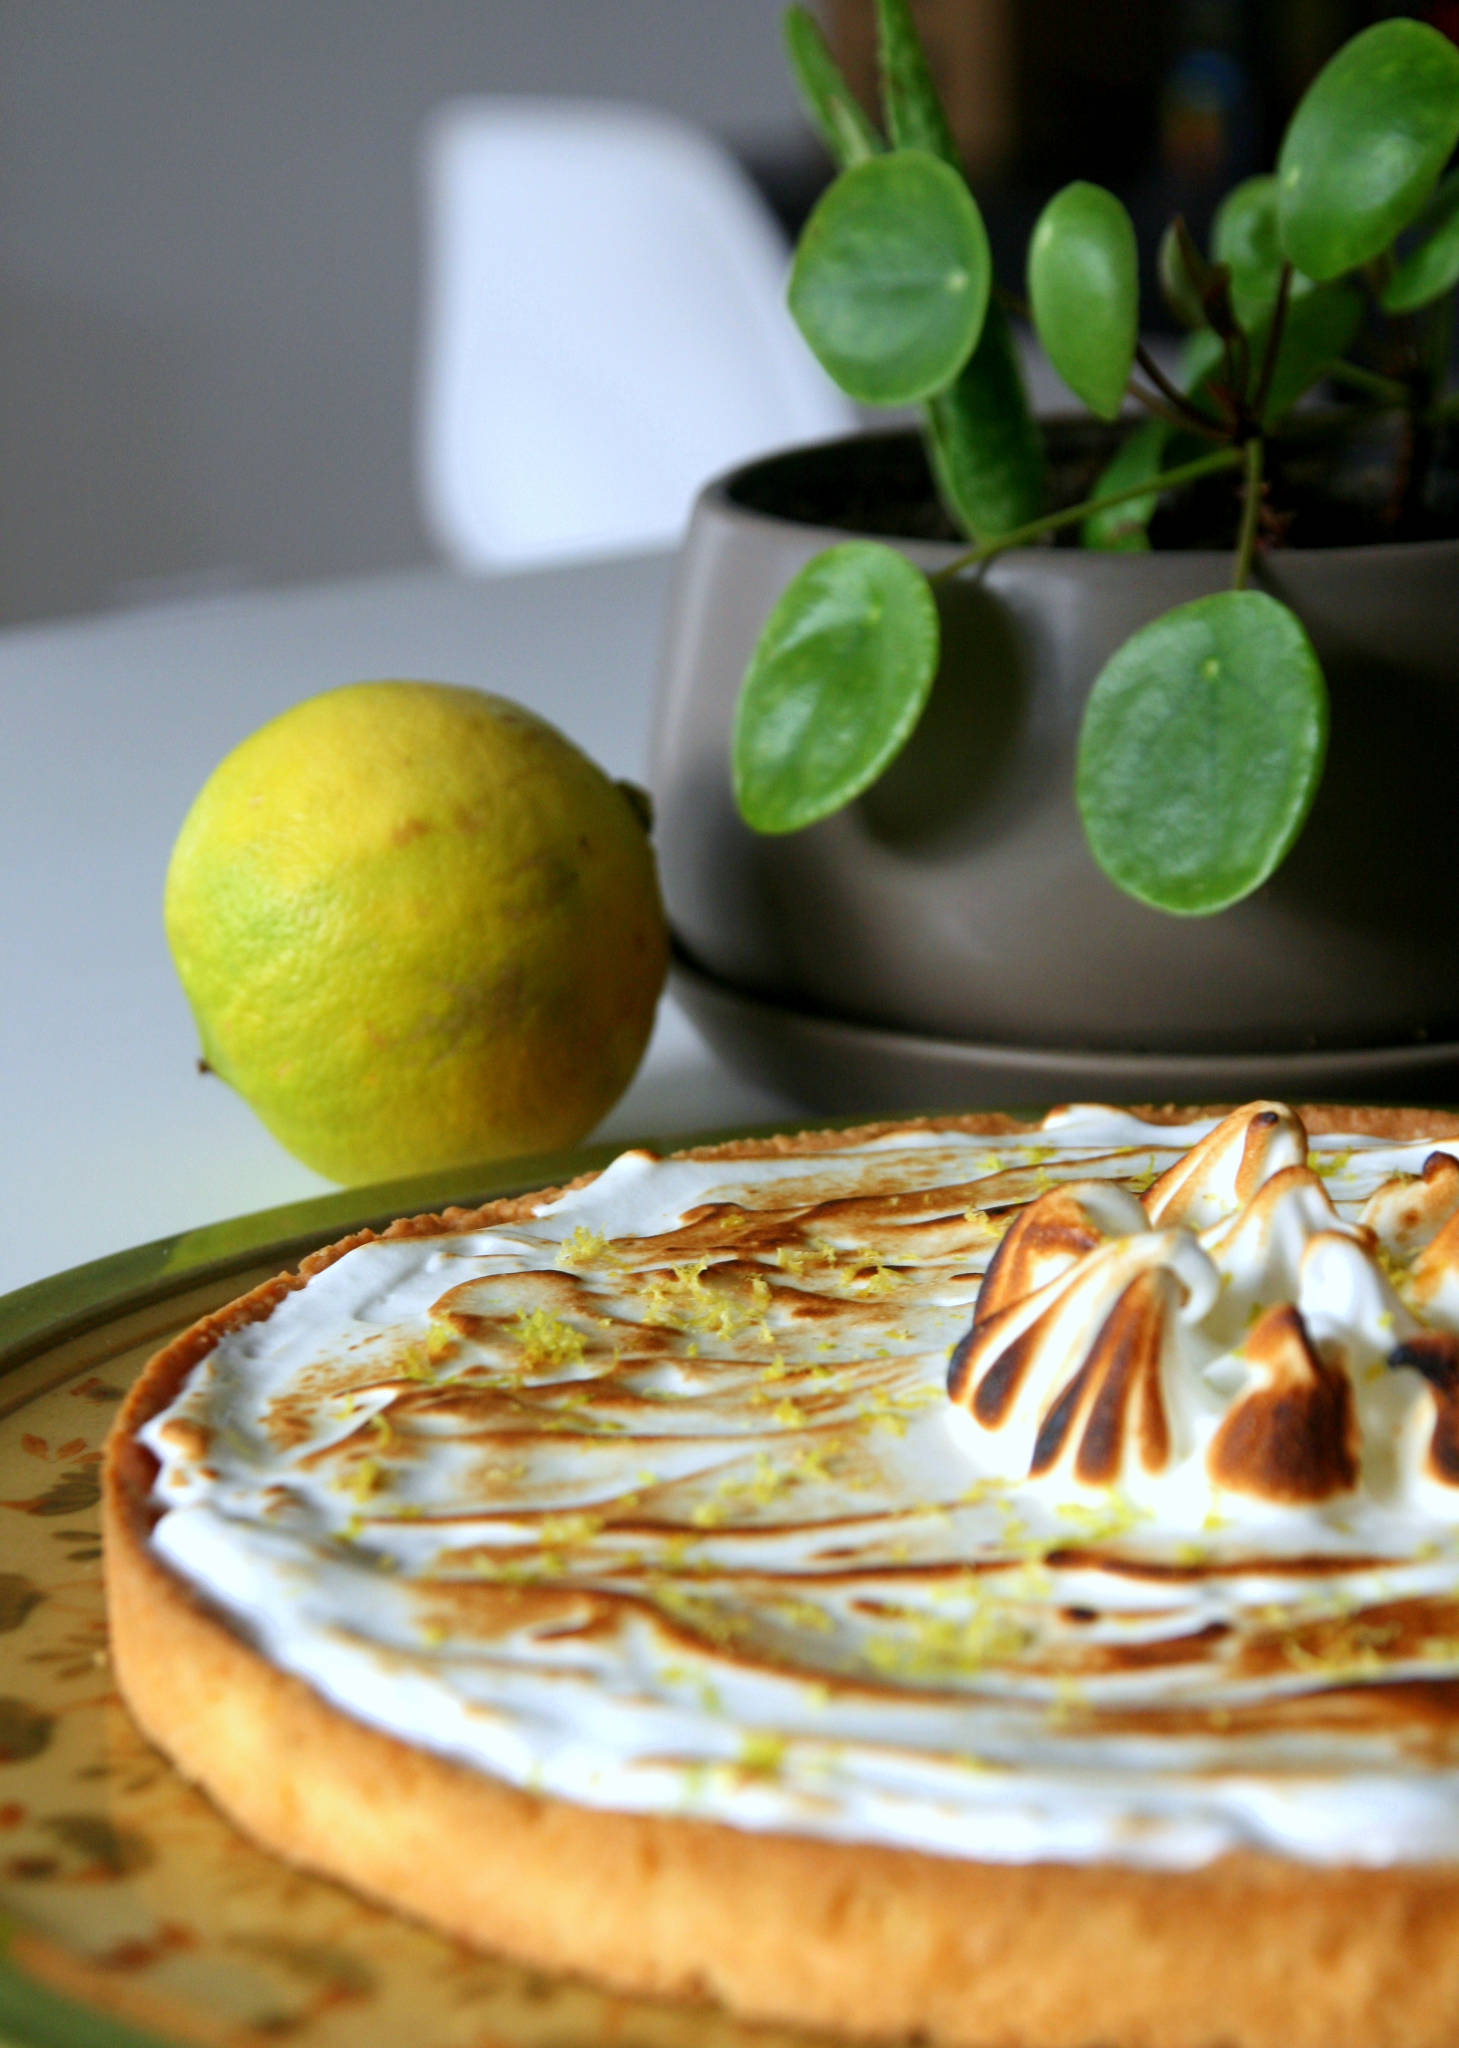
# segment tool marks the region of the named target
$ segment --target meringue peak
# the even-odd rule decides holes
[[[1059,1277],[1100,1244],[1143,1228],[1147,1219],[1138,1199],[1117,1183],[1101,1180],[1072,1181],[1049,1191],[1022,1210],[1000,1242],[980,1285],[974,1317],[985,1321]]]
[[[1427,1155],[1420,1175],[1398,1174],[1381,1183],[1361,1210],[1360,1221],[1371,1229],[1396,1257],[1408,1260],[1423,1252],[1459,1213],[1459,1160],[1439,1149]]]
[[[1340,1217],[1322,1180],[1308,1167],[1308,1137],[1300,1116],[1280,1104],[1254,1102],[1222,1119],[1138,1199],[1112,1181],[1067,1181],[1027,1207],[1006,1235],[978,1293],[971,1326],[951,1353],[947,1393],[975,1426],[963,1446],[994,1474],[1080,1497],[1104,1488],[1193,1524],[1243,1502],[1280,1512],[1437,1484],[1459,1512],[1459,1160],[1434,1152],[1419,1175],[1396,1176],[1375,1191],[1357,1222]]]
[[[1450,1487],[1459,1486],[1459,1335],[1448,1331],[1426,1330],[1417,1333],[1395,1346],[1388,1360],[1391,1367],[1415,1369],[1427,1383],[1433,1408],[1433,1424],[1423,1461],[1424,1476]]]
[[[1230,1490],[1271,1501],[1300,1504],[1324,1501],[1354,1488],[1359,1474],[1358,1432],[1349,1378],[1339,1366],[1326,1363],[1315,1348],[1299,1310],[1288,1303],[1270,1307],[1254,1325],[1241,1348],[1240,1357],[1255,1370],[1255,1384],[1235,1402],[1212,1441],[1206,1459],[1213,1482]]]
[[[1199,1232],[1246,1205],[1264,1184],[1285,1167],[1306,1167],[1308,1141],[1306,1129],[1296,1112],[1280,1103],[1256,1101],[1230,1114],[1148,1188],[1144,1205],[1153,1224],[1182,1225]]]
[[[1169,1430],[1161,1388],[1161,1368],[1168,1322],[1179,1284],[1171,1267],[1156,1264],[1139,1271],[1116,1298],[1084,1360],[1043,1419],[1034,1444],[1029,1472],[1037,1477],[1053,1469],[1071,1445],[1075,1475],[1086,1484],[1109,1485],[1119,1480],[1128,1446],[1146,1471],[1162,1470],[1169,1456]]]

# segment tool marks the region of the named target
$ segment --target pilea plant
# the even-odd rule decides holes
[[[765,625],[745,678],[732,739],[736,801],[746,822],[761,833],[796,832],[850,803],[882,773],[913,731],[938,670],[938,581],[975,572],[1001,552],[1074,532],[1085,547],[1148,548],[1150,522],[1171,494],[1229,471],[1235,541],[1231,588],[1180,606],[1134,632],[1093,681],[1083,719],[1074,791],[1093,856],[1115,885],[1174,914],[1214,913],[1269,878],[1300,832],[1322,777],[1328,716],[1324,675],[1300,619],[1250,580],[1258,551],[1280,539],[1284,513],[1271,488],[1286,444],[1341,428],[1354,407],[1397,414],[1394,536],[1424,496],[1437,431],[1459,403],[1446,394],[1459,255],[1459,170],[1445,169],[1459,139],[1459,48],[1415,19],[1388,18],[1348,41],[1313,82],[1290,120],[1274,174],[1248,178],[1220,206],[1204,253],[1179,218],[1165,232],[1156,263],[1163,296],[1189,329],[1178,372],[1168,375],[1141,344],[1137,236],[1123,203],[1099,185],[1076,181],[1048,200],[1028,243],[1025,311],[1056,373],[1099,420],[1114,421],[1132,396],[1144,410],[1081,503],[1049,505],[1041,437],[1024,395],[1006,295],[993,284],[988,240],[904,0],[877,0],[884,136],[852,96],[812,15],[797,5],[786,15],[787,54],[809,113],[840,170],[807,221],[791,270],[789,304],[808,345],[843,389],[864,405],[921,408],[929,466],[945,510],[970,547],[929,577],[893,546],[855,538],[815,556],[790,582]],[[1318,385],[1343,392],[1345,409],[1317,414],[1298,405]]]

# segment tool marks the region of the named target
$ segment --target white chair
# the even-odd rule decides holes
[[[447,559],[466,569],[505,569],[675,544],[699,485],[719,470],[771,447],[828,436],[855,425],[855,411],[814,362],[783,304],[789,250],[772,213],[733,157],[710,137],[662,111],[608,102],[504,98],[449,101],[432,114],[423,147],[426,215],[417,459],[423,517]]]

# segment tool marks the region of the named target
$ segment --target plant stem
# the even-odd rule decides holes
[[[1151,415],[1184,432],[1229,444],[1230,434],[1203,413],[1183,408],[1179,411],[1163,402],[1157,395],[1133,381],[1129,387],[1129,395]]]
[[[1233,589],[1241,590],[1246,587],[1253,559],[1261,502],[1264,455],[1264,443],[1260,436],[1255,436],[1245,444],[1242,457],[1244,467],[1243,494],[1243,511],[1233,575]]]
[[[1239,364],[1237,388],[1244,405],[1250,399],[1252,391],[1252,365],[1250,341],[1244,329],[1237,328],[1234,341],[1235,359]]]
[[[1244,422],[1245,390],[1244,381],[1238,376],[1234,344],[1231,333],[1221,335],[1223,355],[1222,360],[1222,375],[1225,391],[1229,397],[1229,404],[1222,403],[1222,409],[1227,412],[1234,426],[1238,427]]]
[[[1334,382],[1363,393],[1389,407],[1405,407],[1410,403],[1412,395],[1408,387],[1399,380],[1383,376],[1362,366],[1340,359],[1329,364],[1326,375]]]
[[[1189,395],[1185,393],[1168,377],[1143,343],[1136,347],[1135,360],[1151,382],[1184,422],[1210,431],[1211,423],[1209,417]],[[1140,397],[1137,389],[1133,395]]]
[[[1271,390],[1289,303],[1294,271],[1290,261],[1283,261],[1276,300],[1255,390],[1251,398],[1251,412],[1256,425],[1260,427]]]
[[[966,568],[974,567],[1004,551],[1019,546],[1129,500],[1160,493],[1216,472],[1239,466],[1243,460],[1241,452],[1229,446],[1119,490],[1044,515],[967,551],[939,569],[928,573],[932,584],[948,580]]]

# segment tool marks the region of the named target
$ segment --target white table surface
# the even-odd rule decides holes
[[[405,676],[472,684],[518,699],[552,720],[613,775],[645,780],[654,671],[671,561],[658,555],[471,582],[429,569],[0,632],[0,1293],[133,1244],[329,1190],[331,1185],[285,1154],[226,1085],[196,1072],[197,1038],[164,942],[160,904],[166,861],[187,806],[219,758],[258,725],[305,696],[359,678]],[[596,1137],[636,1138],[793,1116],[786,1099],[731,1075],[667,997],[643,1067]]]

